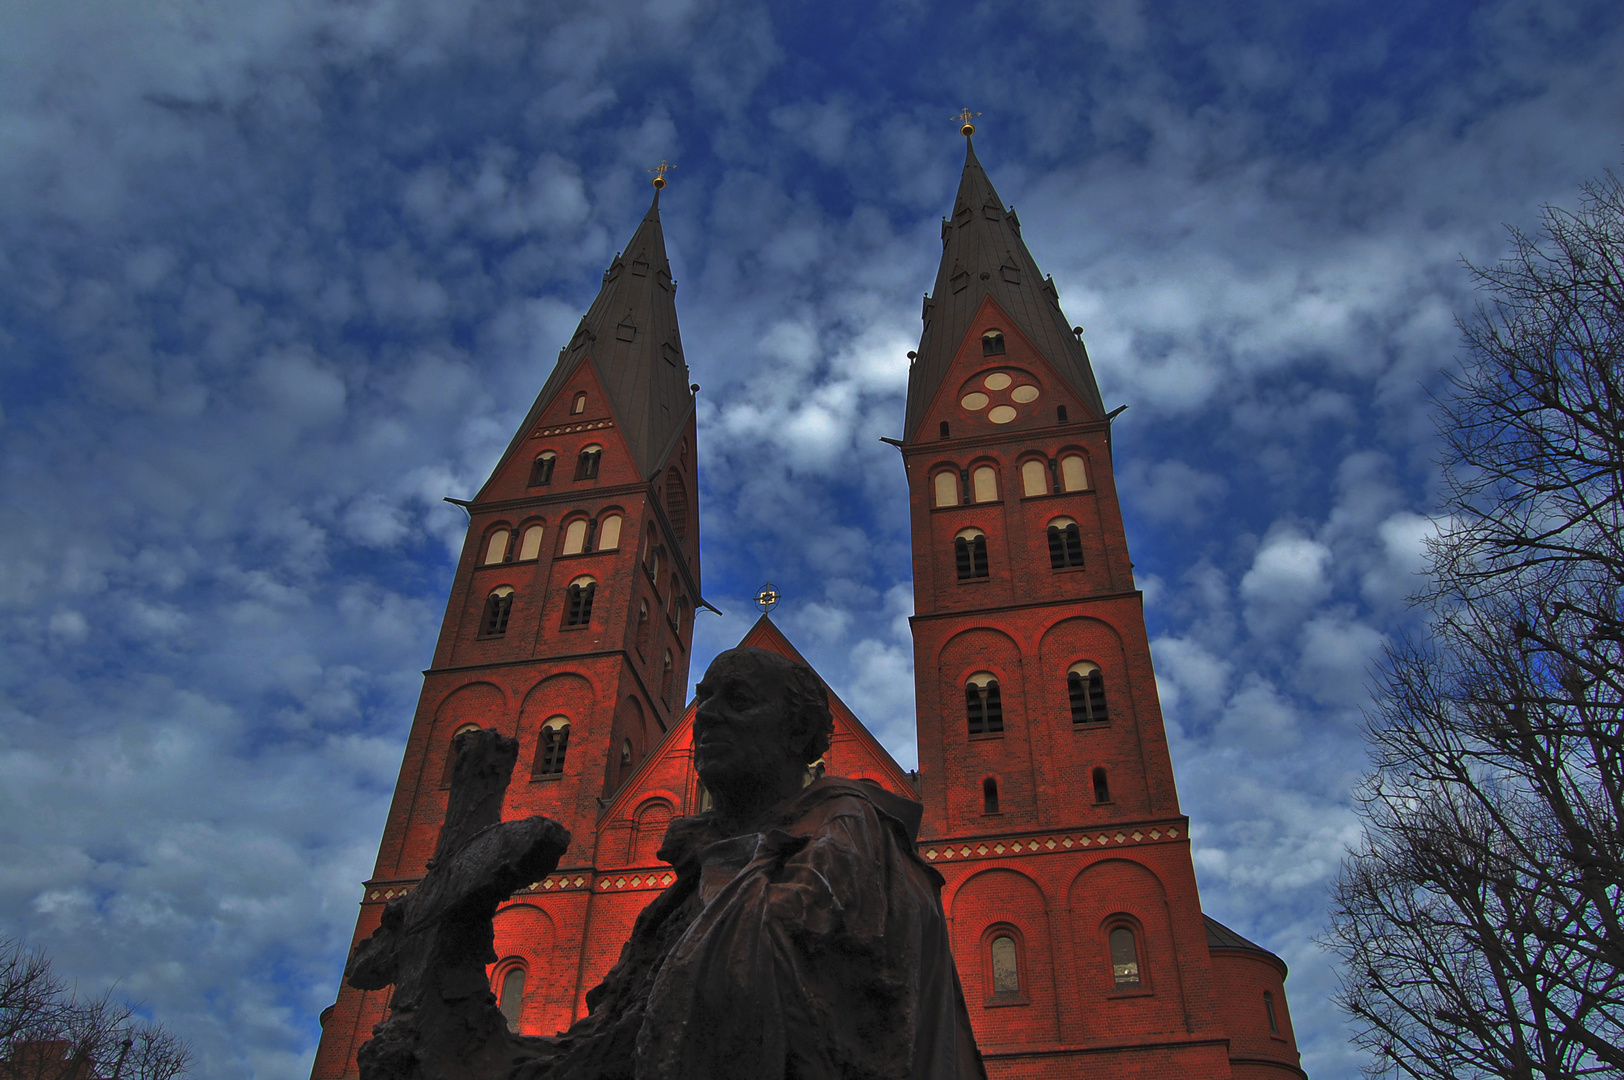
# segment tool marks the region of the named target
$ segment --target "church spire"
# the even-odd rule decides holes
[[[1052,280],[1044,278],[1021,238],[1019,221],[1012,209],[1006,209],[976,156],[971,138],[972,126],[965,122],[966,158],[951,218],[943,219],[943,252],[935,287],[924,303],[922,338],[910,372],[904,439],[912,440],[959,347],[970,323],[985,298],[991,296],[1099,418],[1105,413],[1085,348],[1069,327]]]
[[[694,406],[674,302],[676,284],[672,279],[659,211],[660,189],[666,185],[662,169],[655,179],[653,201],[631,240],[606,269],[599,293],[564,350],[515,439],[514,446],[530,432],[542,412],[582,363],[590,364],[606,392],[616,425],[625,439],[641,477],[648,480],[663,467]]]

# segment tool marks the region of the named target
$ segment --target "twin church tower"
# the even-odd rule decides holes
[[[918,775],[905,773],[836,694],[828,773],[869,780],[925,804],[919,854],[942,874],[954,956],[990,1078],[1301,1078],[1278,958],[1201,913],[1186,818],[1181,815],[1113,474],[1110,425],[1084,347],[1021,238],[1021,229],[969,147],[910,376],[901,451],[911,497]],[[496,727],[521,745],[503,816],[550,815],[575,836],[556,872],[515,895],[497,914],[491,987],[515,1031],[550,1035],[585,1013],[584,997],[613,964],[636,916],[675,876],[654,854],[671,818],[701,812],[708,801],[692,766],[692,706],[687,702],[694,612],[705,605],[701,589],[695,409],[656,197],[488,481],[467,506],[471,522],[356,929],[357,941],[375,930],[385,904],[421,879],[445,813],[453,736],[469,726]],[[324,1014],[312,1080],[356,1077],[355,1052],[386,1013],[388,994],[344,988]],[[802,658],[766,615],[740,642]]]

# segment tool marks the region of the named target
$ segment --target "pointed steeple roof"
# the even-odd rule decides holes
[[[966,159],[951,218],[943,220],[943,254],[934,291],[924,302],[922,338],[910,371],[904,440],[912,440],[975,314],[986,297],[991,296],[1099,417],[1105,412],[1085,348],[1070,329],[1051,278],[1045,279],[1021,238],[1020,223],[1013,210],[1006,209],[977,158],[968,134]]]
[[[582,363],[590,363],[607,394],[614,419],[629,447],[641,475],[648,480],[663,465],[694,407],[674,302],[675,288],[663,236],[657,187],[653,202],[629,243],[606,270],[600,292],[568,343],[514,440],[514,447],[531,431],[545,408]]]

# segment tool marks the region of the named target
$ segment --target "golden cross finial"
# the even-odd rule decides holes
[[[968,138],[974,133],[975,128],[971,120],[982,114],[979,112],[973,112],[966,107],[958,115],[952,118],[961,122],[961,134]]]
[[[647,170],[647,171],[656,174],[652,183],[656,189],[661,189],[666,186],[665,173],[670,170],[675,168],[675,166],[662,159],[658,166]]]

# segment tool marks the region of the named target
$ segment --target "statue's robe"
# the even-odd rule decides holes
[[[571,1080],[985,1080],[951,955],[939,893],[943,879],[915,853],[921,806],[870,784],[825,776],[776,808],[761,832],[727,838],[709,814],[675,820],[666,835],[659,857],[675,866],[678,879],[641,913],[616,965],[587,998],[590,1012],[557,1041],[557,1056],[521,1071],[520,1076]]]

